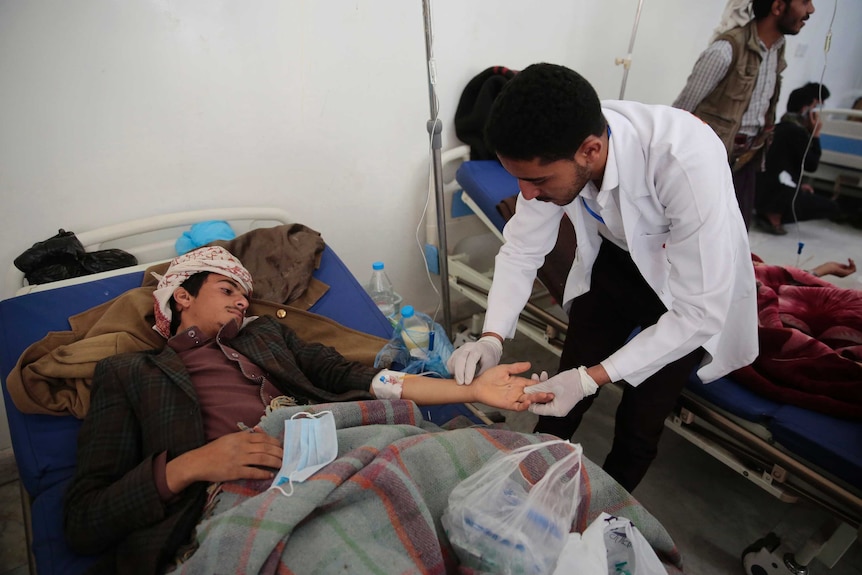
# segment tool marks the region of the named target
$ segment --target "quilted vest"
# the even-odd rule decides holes
[[[756,20],[752,20],[747,26],[737,27],[723,34],[716,39],[728,41],[732,47],[733,56],[727,73],[712,92],[695,108],[694,113],[711,126],[724,143],[729,156],[732,150],[734,138],[740,128],[743,115],[748,107],[755,85],[762,57],[756,26]],[[765,126],[774,125],[776,105],[780,91],[781,73],[786,66],[784,56],[785,46],[781,46],[778,56],[777,77],[775,87],[766,116]]]

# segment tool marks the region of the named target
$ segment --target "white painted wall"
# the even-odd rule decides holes
[[[24,248],[63,229],[81,231],[135,217],[210,206],[273,205],[290,210],[299,221],[319,230],[352,271],[364,281],[374,260],[382,259],[405,302],[433,310],[436,296],[425,278],[415,232],[425,199],[429,159],[426,126],[429,110],[421,0],[189,0],[184,2],[95,0],[0,0],[0,192],[2,196],[0,270],[5,270]],[[623,71],[613,60],[626,54],[638,3],[634,0],[431,0],[444,147],[457,145],[451,120],[464,84],[491,64],[520,68],[539,60],[567,64],[590,78],[603,98],[618,98]],[[653,103],[670,103],[680,90],[698,53],[703,49],[723,9],[724,0],[645,0],[625,97]],[[862,91],[858,26],[862,5],[852,0],[841,0],[825,83],[835,92]],[[819,76],[823,39],[833,3],[821,0],[809,27],[790,46],[808,45],[804,57],[791,58],[785,86],[792,86]],[[10,443],[0,420],[0,450]]]

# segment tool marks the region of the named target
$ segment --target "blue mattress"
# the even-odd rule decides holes
[[[463,161],[456,173],[456,180],[472,200],[477,203],[483,212],[500,231],[504,228],[505,221],[496,208],[500,201],[519,193],[519,186],[516,179],[507,172],[498,161],[480,161]]]
[[[687,389],[715,405],[746,420],[764,425],[780,445],[790,452],[854,486],[862,485],[862,422],[838,419],[796,407],[777,403],[757,395],[727,377],[705,385],[694,379]],[[506,222],[495,208],[499,202],[519,192],[517,180],[496,161],[465,161],[456,172],[456,181],[501,231]]]
[[[23,414],[11,402],[5,384],[5,378],[15,366],[20,355],[29,345],[43,338],[48,331],[64,331],[70,329],[68,317],[110,300],[141,284],[144,272],[138,271],[109,278],[11,298],[0,302],[0,374],[4,376],[3,392],[17,466],[22,483],[32,499],[33,550],[39,575],[81,573],[93,562],[93,558],[74,555],[66,548],[62,531],[63,496],[74,472],[77,444],[77,434],[82,421],[70,416],[58,416]],[[392,337],[392,327],[337,255],[327,246],[322,254],[321,265],[313,276],[329,285],[329,289],[309,311],[329,317],[348,327],[385,338]],[[459,414],[479,422],[462,403],[421,409],[423,414],[430,422],[443,423]]]
[[[821,134],[821,148],[828,151],[862,157],[862,140],[845,136],[841,136],[829,134]]]
[[[716,406],[745,420],[763,425],[771,434],[774,441],[786,450],[853,486],[862,486],[862,422],[840,419],[794,406],[777,403],[754,393],[747,388],[727,377],[704,385],[694,377],[686,388]]]

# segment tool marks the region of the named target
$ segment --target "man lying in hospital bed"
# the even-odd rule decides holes
[[[242,208],[193,212],[137,220],[86,232],[80,237],[87,249],[102,249],[110,238],[124,238],[108,245],[129,249],[143,264],[130,272],[99,274],[73,285],[26,286],[26,293],[2,301],[4,392],[16,456],[25,489],[25,518],[32,517],[32,548],[39,573],[117,572],[112,555],[92,556],[71,553],[63,535],[63,502],[77,467],[74,441],[90,403],[90,387],[97,360],[128,350],[150,350],[148,356],[157,357],[166,340],[154,330],[153,293],[157,283],[150,272],[165,273],[174,243],[153,240],[151,230],[180,231],[176,226],[212,219],[227,219],[249,232],[223,245],[246,265],[256,282],[247,315],[274,319],[292,329],[302,341],[325,343],[346,358],[371,367],[392,328],[318,233],[292,222],[282,210]],[[186,572],[343,572],[346,566],[353,573],[457,571],[459,561],[440,522],[451,491],[495,455],[543,442],[547,436],[516,433],[496,425],[476,426],[460,403],[418,409],[412,400],[371,400],[269,408],[259,425],[268,434],[280,437],[289,419],[299,412],[331,412],[338,439],[338,458],[305,481],[292,474],[282,488],[290,497],[271,487],[273,480],[240,480],[210,484],[209,502],[197,526],[182,526],[196,533],[179,557],[198,547],[181,568]],[[620,486],[586,457],[582,459],[579,502],[570,530],[580,533],[603,512],[631,519],[665,563],[668,573],[679,573],[681,558],[664,527]],[[545,468],[575,447],[563,445],[558,449],[539,448],[529,482],[543,477]],[[260,227],[270,221],[286,225]]]
[[[326,345],[304,343],[273,318],[245,318],[253,283],[249,273],[235,257],[221,247],[204,247],[174,259],[155,290],[155,330],[169,341],[162,352],[123,354],[99,362],[93,382],[90,408],[80,433],[77,474],[66,498],[66,536],[75,551],[92,555],[116,548],[116,569],[120,572],[153,572],[163,568],[188,539],[204,508],[208,484],[241,480],[272,480],[283,459],[282,443],[257,425],[269,406],[378,399],[409,400],[422,404],[480,401],[500,408],[522,411],[533,401],[548,401],[552,394],[524,395],[523,390],[531,381],[514,375],[530,368],[528,362],[497,367],[467,387],[445,380],[403,374],[350,362]],[[313,440],[306,448],[315,456]]]

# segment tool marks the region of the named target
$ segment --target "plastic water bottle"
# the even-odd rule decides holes
[[[372,264],[372,274],[369,282],[365,287],[366,291],[383,314],[392,322],[397,311],[396,306],[396,296],[393,286],[384,269],[384,263],[379,261]]]
[[[409,305],[401,307],[401,318],[400,323],[402,339],[409,350],[418,349],[428,349],[431,327],[426,320],[416,315],[414,308]]]

